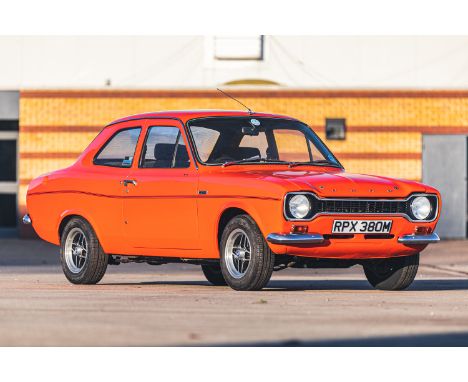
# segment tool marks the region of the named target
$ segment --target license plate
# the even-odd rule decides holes
[[[365,234],[370,233],[390,233],[392,225],[392,220],[334,220],[332,231],[332,233],[361,233]]]

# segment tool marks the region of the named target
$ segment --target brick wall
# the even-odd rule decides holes
[[[346,141],[325,141],[349,172],[375,174],[419,180],[421,176],[422,133],[468,134],[468,91],[296,91],[292,90],[264,91],[252,91],[244,90],[231,92],[256,111],[286,114],[306,122],[324,139],[325,118],[346,118],[348,130]],[[240,109],[239,105],[215,91],[182,91],[22,91],[20,98],[20,191],[19,196],[20,212],[24,211],[25,195],[29,181],[37,175],[69,165],[107,123],[120,117],[150,111],[182,109]]]

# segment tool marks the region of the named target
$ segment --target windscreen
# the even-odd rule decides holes
[[[265,118],[235,117],[210,117],[193,120],[188,123],[189,129],[194,142],[197,155],[202,163],[214,165],[218,164],[267,163],[273,162],[290,164],[294,163],[341,166],[337,160],[319,138],[307,125],[294,120]]]

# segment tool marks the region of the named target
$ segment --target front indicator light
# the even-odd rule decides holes
[[[427,235],[431,233],[432,231],[431,227],[423,226],[416,226],[415,231],[414,231],[416,235]]]
[[[291,232],[293,234],[303,234],[308,232],[308,226],[296,225],[292,225],[290,233]]]

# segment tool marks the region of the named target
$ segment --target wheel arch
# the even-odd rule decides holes
[[[85,220],[91,227],[94,231],[99,240],[100,236],[96,226],[95,225],[92,220],[79,211],[65,211],[60,217],[58,226],[57,231],[59,242],[60,244],[61,237],[64,229],[67,223],[74,218],[79,218]]]
[[[245,214],[252,218],[259,228],[263,234],[263,231],[261,225],[261,221],[257,213],[240,205],[231,205],[225,207],[219,217],[218,221],[217,230],[217,235],[216,235],[218,246],[223,232],[223,231],[228,222],[233,218],[239,215]]]
[[[227,207],[222,213],[218,221],[217,234],[217,241],[218,245],[219,245],[223,231],[229,221],[235,217],[239,215],[241,215],[245,214],[251,216],[248,212],[241,208],[237,207]]]

